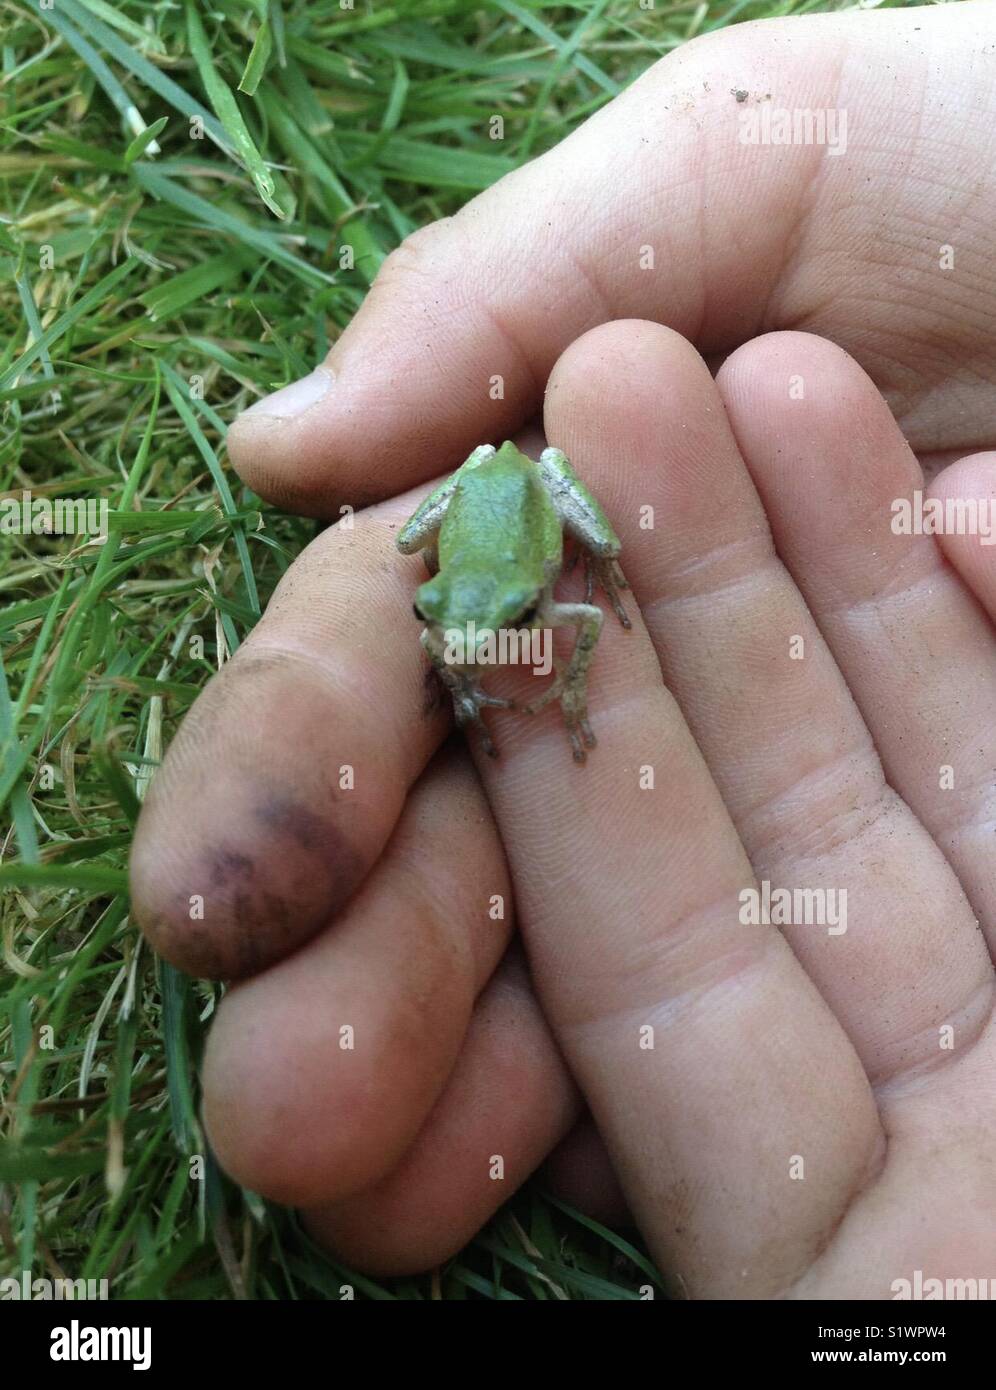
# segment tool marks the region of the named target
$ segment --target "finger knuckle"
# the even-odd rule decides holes
[[[446,218],[419,228],[412,232],[387,256],[378,273],[375,287],[380,288],[387,286],[396,291],[399,282],[425,279],[437,274],[451,259],[453,240],[453,218]]]

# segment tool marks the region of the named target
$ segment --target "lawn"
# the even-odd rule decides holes
[[[563,137],[660,57],[697,34],[748,18],[842,8],[826,3],[640,3],[425,0],[340,6],[339,0],[123,0],[0,4],[0,495],[107,501],[107,543],[30,534],[0,536],[0,798],[3,804],[0,1040],[0,1273],[108,1278],[112,1297],[326,1299],[351,1284],[360,1298],[634,1299],[656,1277],[631,1235],[603,1231],[531,1184],[447,1267],[419,1278],[375,1284],[318,1252],[290,1216],[230,1183],[211,1161],[199,1124],[197,1063],[220,987],[191,981],[152,957],[129,915],[125,863],[142,794],[176,727],[208,678],[248,634],[279,577],[315,527],[262,505],[227,465],[225,427],[254,398],[308,372],[352,317],[385,255],[411,230],[442,216]]]

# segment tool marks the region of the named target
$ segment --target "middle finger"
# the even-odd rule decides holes
[[[783,926],[791,945],[850,1036],[874,1081],[938,1059],[937,1018],[961,1024],[961,1036],[973,1036],[989,1014],[992,968],[969,905],[942,854],[907,806],[887,784],[875,747],[840,672],[791,577],[775,552],[763,508],[732,434],[716,385],[691,345],[660,326],[631,322],[595,328],[560,358],[548,391],[546,429],[600,491],[599,468],[620,494],[611,514],[623,524],[649,506],[656,528],[645,532],[630,524],[624,559],[665,673],[721,791],[759,878],[776,890],[836,890],[836,922]]]

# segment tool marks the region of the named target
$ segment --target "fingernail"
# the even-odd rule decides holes
[[[330,389],[334,379],[331,372],[326,367],[318,367],[308,375],[293,382],[256,402],[241,414],[240,418],[251,416],[258,418],[267,417],[274,419],[291,419],[300,415],[324,397]]]

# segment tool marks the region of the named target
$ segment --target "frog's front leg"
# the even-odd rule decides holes
[[[587,749],[595,746],[596,740],[587,718],[587,674],[602,627],[603,613],[598,606],[586,603],[557,603],[552,596],[552,589],[545,590],[533,625],[540,628],[573,625],[576,630],[575,644],[569,661],[563,670],[558,666],[554,682],[537,700],[525,708],[525,713],[534,713],[555,699],[559,699],[571,742],[573,758],[577,763],[585,763]]]
[[[590,604],[596,579],[601,585],[621,625],[628,629],[631,623],[619,595],[619,590],[629,588],[617,561],[622,545],[599,504],[581,481],[561,450],[551,447],[542,452],[538,467],[563,529],[584,549],[586,584],[585,602]]]
[[[480,686],[481,675],[473,668],[455,666],[446,662],[433,643],[429,633],[424,631],[420,640],[433,666],[451,695],[456,723],[461,729],[472,723],[478,729],[483,749],[490,757],[497,757],[498,753],[480,711],[485,707],[515,709],[513,701],[488,695]]]

